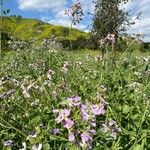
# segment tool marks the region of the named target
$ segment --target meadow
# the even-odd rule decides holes
[[[11,50],[1,58],[0,89],[1,93],[0,98],[0,150],[59,150],[86,150],[90,149],[95,150],[150,150],[150,65],[150,57],[149,52],[143,53],[138,51],[128,52],[117,52],[114,64],[110,51],[106,60],[102,59],[100,51],[81,50],[77,51],[68,51],[54,47],[48,48],[31,48],[24,50]]]

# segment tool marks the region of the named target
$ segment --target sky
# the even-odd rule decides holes
[[[68,16],[64,14],[65,10],[71,6],[75,3],[79,1],[77,0],[4,0],[4,8],[10,8],[11,12],[10,11],[10,15],[21,15],[22,17],[29,18],[35,18],[43,21],[46,22],[57,25],[70,26],[71,22],[69,17]],[[149,42],[150,42],[150,0],[129,0],[129,3],[122,7],[126,10],[129,10],[132,15],[132,19],[134,20],[135,16],[136,15],[141,12],[140,20],[136,20],[136,24],[130,27],[127,31],[127,33],[131,34],[135,34],[139,33],[144,35],[144,41]],[[89,31],[92,24],[92,16],[87,12],[93,13],[94,11],[94,7],[93,0],[80,0],[84,13],[85,14],[81,23],[75,26],[77,28],[83,31],[87,32]]]

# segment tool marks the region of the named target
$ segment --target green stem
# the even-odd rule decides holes
[[[26,137],[25,133],[24,133],[20,130],[16,128],[10,124],[2,118],[1,119],[4,123],[8,125],[9,126],[6,126],[1,123],[0,125],[4,127],[9,128],[9,127],[13,129],[17,132],[24,136],[25,137]]]
[[[72,51],[73,48],[72,47],[71,34],[73,22],[71,22],[70,30],[69,31],[70,43],[70,48]]]

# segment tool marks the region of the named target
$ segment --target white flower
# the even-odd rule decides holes
[[[19,149],[20,150],[26,150],[27,147],[25,142],[22,143],[23,148]]]
[[[32,150],[41,150],[42,148],[42,144],[38,144],[40,145],[34,145],[32,146]]]

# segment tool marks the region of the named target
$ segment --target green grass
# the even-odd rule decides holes
[[[149,71],[150,58],[148,58],[149,53],[140,53],[135,51],[134,53],[118,53],[116,57],[116,64],[112,63],[111,57],[108,58],[107,63],[101,60],[97,61],[96,57],[100,55],[99,51],[91,51],[87,50],[77,51],[67,51],[49,52],[41,49],[34,51],[35,50],[17,51],[10,51],[5,55],[1,61],[1,85],[0,90],[1,94],[0,109],[0,149],[4,150],[10,148],[4,145],[4,141],[13,140],[13,146],[9,149],[16,150],[23,147],[21,143],[25,142],[28,149],[32,149],[32,146],[42,144],[44,150],[62,150],[66,149],[73,150],[77,150],[81,149],[86,150],[87,142],[81,144],[82,140],[80,135],[84,133],[89,135],[93,138],[89,143],[92,147],[93,150],[149,150],[150,148],[150,95],[150,69]],[[53,109],[71,109],[71,114],[67,117],[74,121],[74,125],[68,129],[64,127],[64,120],[60,123],[56,123],[56,117],[59,115],[53,113]],[[82,120],[80,107],[75,106],[73,107],[69,106],[67,98],[73,96],[81,96],[81,103],[88,107],[87,111],[90,118],[85,121]],[[105,113],[100,115],[96,115],[95,120],[96,125],[95,127],[90,124],[92,113],[90,107],[94,104],[98,105],[103,103],[106,102],[104,109],[105,109]],[[75,135],[76,142],[69,142],[68,137],[69,132]],[[60,129],[60,132],[55,135],[52,131],[56,128]],[[103,124],[109,127],[107,132],[103,132],[104,128]],[[110,119],[115,122],[112,126],[108,126]],[[96,134],[89,133],[90,129],[95,130]],[[116,138],[112,137],[115,129]],[[12,94],[8,94],[9,90],[13,90]],[[50,73],[49,70],[53,70],[55,73]],[[34,137],[30,135],[34,133]]]

